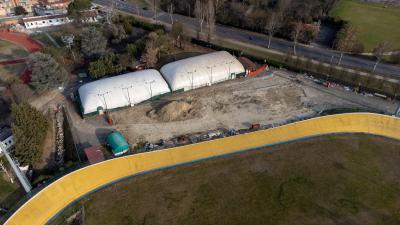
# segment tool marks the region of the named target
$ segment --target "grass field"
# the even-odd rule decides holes
[[[385,41],[389,41],[393,47],[393,48],[400,49],[400,7],[386,7],[381,4],[366,3],[355,0],[341,0],[331,12],[331,16],[339,18],[349,22],[356,27],[360,41],[365,45],[366,51],[371,52],[374,47],[380,42]]]
[[[85,225],[108,224],[189,224],[193,225],[220,224],[275,224],[400,224],[400,142],[384,138],[365,135],[341,135],[314,138],[225,157],[212,159],[189,165],[180,166],[135,177],[116,184],[90,195],[60,215],[53,224],[59,224],[75,210],[85,206]]]
[[[9,179],[4,172],[0,172],[0,207],[3,208],[9,208],[13,206],[24,194],[23,190],[21,188],[18,184],[18,180],[14,180],[14,184],[11,183]],[[0,157],[0,161],[1,161],[6,164],[6,160],[4,157]],[[11,172],[10,168],[8,168],[8,172]],[[1,215],[0,213],[0,217],[1,219]]]
[[[28,56],[28,52],[23,48],[10,42],[2,40],[0,40],[0,61],[12,60],[15,59],[24,58]]]

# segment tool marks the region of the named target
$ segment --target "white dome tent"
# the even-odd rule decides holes
[[[82,113],[84,115],[92,114],[124,107],[130,106],[170,92],[168,85],[157,70],[150,69],[136,72],[129,73],[99,80],[85,84],[79,88],[78,92],[79,94]]]
[[[219,51],[189,58],[177,61],[164,65],[160,70],[163,76],[168,83],[172,91],[184,90],[185,91],[220,82],[230,79],[234,79],[238,75],[243,75],[245,72],[243,65],[232,55],[225,51]]]

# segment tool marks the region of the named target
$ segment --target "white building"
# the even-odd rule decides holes
[[[7,126],[6,126],[0,129],[0,152],[1,154],[4,150],[8,150],[14,146],[14,141],[12,133],[11,128]]]
[[[56,26],[66,24],[70,22],[69,18],[65,15],[51,15],[47,16],[43,16],[27,17],[22,19],[24,24],[27,29],[31,29],[47,27],[52,26]]]
[[[81,109],[83,115],[93,114],[124,107],[131,106],[150,99],[155,98],[170,92],[168,85],[157,70],[149,69],[151,70],[144,70],[125,74],[95,81],[81,86],[78,91],[80,99]]]
[[[161,68],[161,72],[168,83],[172,91],[183,90],[188,90],[205,86],[231,79],[235,79],[237,75],[243,75],[245,72],[243,65],[232,55],[225,51],[219,51],[189,58],[173,62],[165,65]]]
[[[41,28],[46,27],[63,25],[69,23],[73,21],[73,19],[68,18],[67,15],[63,14],[58,14],[56,15],[46,15],[42,16],[26,17],[22,19],[23,22],[26,28],[29,29]],[[81,15],[79,17],[82,23],[91,23],[98,22],[98,18],[97,20],[98,15],[96,10],[86,10],[78,13]]]

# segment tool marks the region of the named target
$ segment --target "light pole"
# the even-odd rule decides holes
[[[129,85],[131,86],[123,87],[120,89],[125,90],[127,91],[128,99],[130,106],[132,106],[130,95],[129,89],[133,89],[133,85]]]
[[[195,69],[194,71],[188,72],[186,73],[191,74],[191,89],[193,89],[194,85],[194,74],[196,71]]]
[[[147,81],[144,83],[149,84],[150,92],[150,97],[151,95],[150,99],[151,101],[153,96],[152,91],[152,84],[155,83],[155,80],[150,80],[152,81]]]
[[[110,91],[106,91],[108,92],[100,93],[97,94],[98,96],[103,98],[104,103],[105,107],[105,111],[107,111],[108,107],[106,101],[105,95],[110,93]]]
[[[228,64],[229,72],[229,79],[231,79],[231,72],[230,67],[231,69],[231,64],[235,62],[234,61],[230,61],[225,64]]]
[[[217,66],[215,65],[211,66],[207,66],[208,69],[210,69],[210,85],[212,85],[213,81],[213,75],[212,71],[213,73],[213,68],[214,68]]]

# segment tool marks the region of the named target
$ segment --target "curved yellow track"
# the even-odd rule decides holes
[[[313,136],[334,133],[366,133],[400,139],[400,119],[393,117],[375,114],[363,113],[353,113],[321,117],[294,123],[271,129],[190,145],[118,158],[90,166],[84,168],[73,172],[59,179],[41,191],[28,201],[7,220],[6,225],[37,225],[45,224],[64,208],[74,201],[94,190],[125,177],[152,170],[211,157],[283,142]]]

